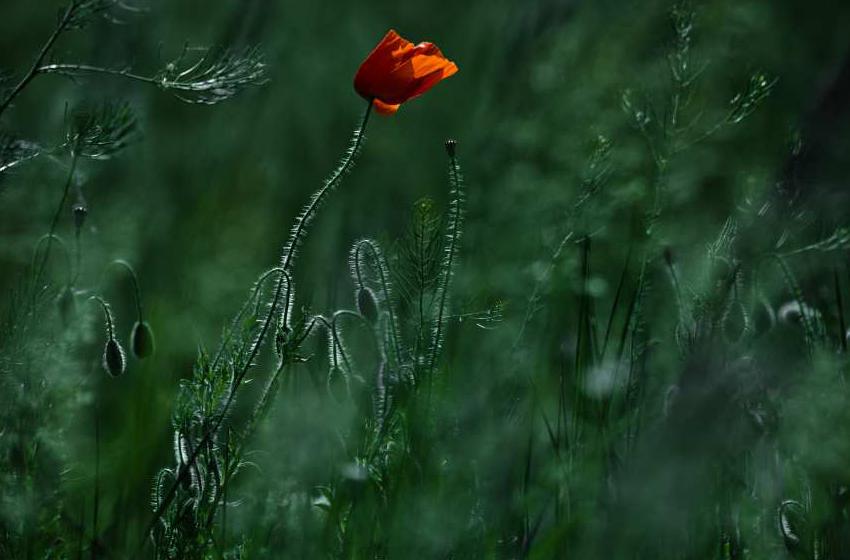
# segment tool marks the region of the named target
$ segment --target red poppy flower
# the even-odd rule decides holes
[[[374,108],[381,114],[394,114],[401,104],[422,94],[444,79],[456,73],[458,68],[453,62],[445,58],[441,52],[433,43],[425,42],[415,45],[401,37],[394,30],[390,30],[360,66],[354,80],[354,87],[357,93],[368,100],[372,100]]]

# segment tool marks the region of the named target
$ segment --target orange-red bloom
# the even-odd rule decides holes
[[[390,30],[360,66],[354,80],[354,89],[364,98],[373,100],[374,109],[383,114],[394,114],[401,104],[424,93],[439,82],[457,72],[458,68],[453,62],[445,58],[441,52],[433,43],[425,42],[415,45],[401,37],[394,30]]]

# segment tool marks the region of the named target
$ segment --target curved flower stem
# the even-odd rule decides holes
[[[65,259],[67,271],[68,285],[70,286],[74,284],[74,279],[70,253],[65,243],[62,238],[55,234],[44,234],[38,241],[34,249],[31,261],[31,267],[34,271],[36,268],[36,263],[38,259],[38,254],[43,244],[52,238],[61,248],[65,256]]]
[[[143,310],[141,300],[141,291],[139,286],[137,274],[132,266],[126,261],[122,259],[116,259],[111,262],[109,266],[117,266],[122,268],[128,272],[134,289],[134,296],[139,324],[143,321]]]
[[[67,199],[73,179],[78,157],[75,150],[72,154],[71,164],[60,201],[52,220],[50,229],[48,235],[45,251],[34,277],[36,289],[38,289],[38,285],[42,279],[49,256],[53,240],[58,223],[61,216],[61,213]]]
[[[242,319],[252,303],[261,301],[258,296],[261,289],[266,280],[274,273],[280,273],[284,274],[281,268],[275,267],[263,273],[255,283],[251,290],[248,298],[238,312],[231,322],[231,326],[218,348],[211,364],[211,369],[215,369],[220,361],[226,347],[232,339],[238,324]]]
[[[390,293],[389,284],[386,273],[386,264],[382,253],[374,243],[368,239],[364,239],[357,243],[355,251],[355,269],[358,283],[362,286],[362,278],[360,268],[360,253],[361,247],[366,246],[372,253],[375,259],[382,291],[390,323],[390,327],[396,358],[396,362],[400,365],[402,361],[401,348],[397,326]]]
[[[100,296],[95,295],[89,297],[89,301],[95,301],[100,304],[104,314],[106,322],[107,328],[107,336],[109,340],[114,340],[114,323],[111,311],[108,303]]]
[[[341,179],[351,166],[362,143],[367,123],[371,112],[372,103],[370,99],[360,125],[354,134],[351,147],[342,162],[320,190],[316,192],[299,217],[284,251],[280,268],[281,274],[276,284],[274,294],[260,331],[251,343],[248,358],[243,363],[243,367],[234,375],[230,391],[214,420],[188,458],[185,465],[181,465],[171,486],[155,511],[145,530],[141,547],[144,547],[153,530],[175,498],[180,485],[187,476],[199,453],[221,426],[235,398],[236,391],[250,368],[265,340],[278,308],[282,295],[288,303],[292,288],[290,268],[294,260],[294,254],[306,231],[307,226],[330,191],[339,184]],[[283,286],[285,281],[287,285],[285,297]]]
[[[209,429],[205,431],[198,445],[194,447],[185,463],[181,465],[169,490],[158,506],[144,533],[145,537],[140,546],[144,547],[148,537],[176,496],[180,484],[186,479],[198,456],[221,426],[235,398],[236,392],[256,357],[269,330],[269,326],[280,301],[283,290],[283,282],[279,280],[266,319],[262,322],[262,326],[260,331],[251,343],[249,356],[240,370],[234,374],[229,393]],[[287,285],[287,299],[291,287]]]
[[[323,186],[314,194],[297,219],[288,243],[285,248],[281,260],[281,268],[289,271],[293,262],[298,247],[303,240],[307,227],[326,197],[339,183],[341,179],[353,163],[362,143],[372,108],[372,103],[370,99],[360,125],[355,131],[350,148],[340,164]]]

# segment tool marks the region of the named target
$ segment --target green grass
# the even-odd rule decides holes
[[[562,1],[283,6],[259,0],[199,6],[184,1],[139,8],[109,0],[69,0],[0,7],[0,558],[407,558],[842,559],[850,557],[850,466],[846,302],[850,279],[846,146],[846,30],[850,10],[825,1],[567,2]],[[461,72],[388,118],[371,113],[350,87],[356,67],[389,26],[416,40],[435,40]]]

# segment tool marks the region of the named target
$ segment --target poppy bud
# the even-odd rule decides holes
[[[60,317],[64,326],[68,326],[75,311],[76,304],[74,292],[70,285],[67,285],[58,296],[56,301]]]
[[[448,139],[445,143],[445,148],[447,153],[449,157],[455,157],[456,151],[457,141],[453,139]]]
[[[155,347],[155,342],[152,329],[147,321],[136,321],[131,331],[130,339],[131,343],[131,349],[134,356],[138,359],[143,359],[153,354]]]
[[[357,307],[360,314],[373,325],[377,320],[378,316],[378,308],[376,298],[374,292],[367,287],[362,287],[358,290],[357,297]]]
[[[110,338],[106,343],[103,354],[102,363],[105,370],[113,377],[117,377],[124,373],[126,368],[126,360],[124,350],[114,338]]]
[[[339,366],[332,366],[329,371],[328,375],[327,384],[328,391],[332,398],[338,403],[342,403],[346,401],[348,397],[348,389],[346,377],[342,370]]]
[[[809,311],[808,309],[800,305],[795,299],[791,301],[787,302],[780,307],[778,314],[779,319],[784,323],[798,325],[802,322],[803,317],[803,313]]]
[[[779,526],[786,548],[793,553],[809,550],[811,546],[811,530],[807,513],[804,507],[798,502],[791,500],[784,500],[780,506],[779,511]]]
[[[275,350],[278,356],[282,358],[286,350],[287,342],[289,338],[291,331],[290,327],[284,325],[278,329],[275,335]]]
[[[75,229],[79,232],[82,228],[85,222],[88,213],[88,209],[84,202],[81,201],[74,204],[72,211],[74,219]]]

